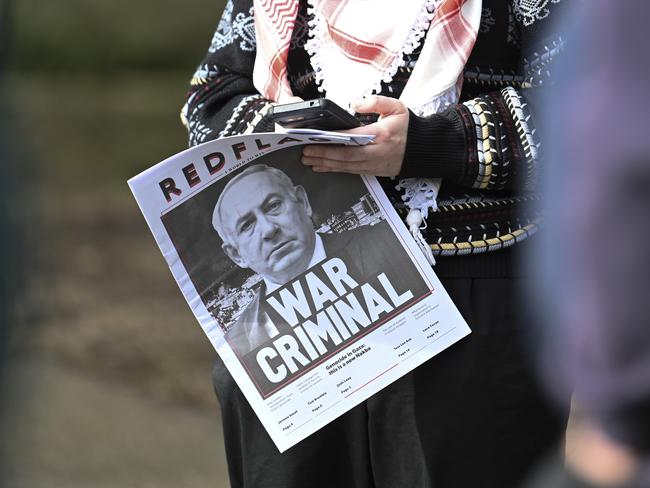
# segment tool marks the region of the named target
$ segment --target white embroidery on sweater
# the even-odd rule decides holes
[[[213,53],[227,45],[233,43],[232,32],[232,20],[233,4],[232,0],[229,0],[225,6],[223,13],[213,37],[208,52]]]
[[[188,131],[189,140],[188,141],[190,147],[197,145],[206,141],[209,136],[213,133],[212,129],[202,123],[198,115],[202,104],[194,108],[192,112],[188,115],[186,111],[182,113],[181,118],[186,124]]]
[[[224,9],[223,13],[213,37],[211,44],[208,51],[213,53],[239,40],[239,47],[244,51],[254,51],[256,47],[255,29],[254,25],[253,6],[249,9],[248,14],[240,12],[233,18],[233,1],[229,0]]]
[[[481,20],[479,30],[480,33],[488,33],[491,29],[496,23],[495,19],[490,8],[484,7],[482,9]]]
[[[253,7],[250,7],[248,16],[242,12],[243,13],[238,13],[233,23],[234,39],[241,38],[240,48],[245,51],[254,51],[256,47],[256,42]]]
[[[550,3],[557,4],[562,0],[514,0],[513,6],[516,19],[521,22],[526,26],[529,26],[538,21],[548,17],[550,10],[548,7]]]
[[[506,41],[510,44],[520,48],[521,42],[520,35],[515,17],[513,10],[513,5],[509,3],[508,6],[508,16],[507,37]]]

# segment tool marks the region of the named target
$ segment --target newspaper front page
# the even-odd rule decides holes
[[[334,173],[316,173],[299,162],[303,144],[357,144],[369,141],[328,135],[265,133],[223,138],[184,151],[134,177],[128,182],[149,226],[183,294],[201,326],[280,451],[284,451],[471,332],[374,177]]]

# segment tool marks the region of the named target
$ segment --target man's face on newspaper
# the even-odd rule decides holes
[[[304,190],[301,186],[291,187],[284,183],[276,176],[268,172],[261,172],[248,175],[237,181],[228,190],[223,199],[221,210],[223,223],[229,238],[224,244],[223,249],[233,261],[241,267],[249,268],[275,283],[283,284],[306,270],[313,254],[315,243],[315,233],[311,219],[312,212]]]

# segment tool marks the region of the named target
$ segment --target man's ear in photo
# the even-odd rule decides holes
[[[222,243],[222,248],[226,255],[237,265],[242,268],[247,268],[249,267],[245,259],[241,256],[236,247],[231,244],[227,242]]]
[[[298,202],[302,205],[304,209],[306,214],[310,217],[312,217],[312,209],[306,192],[303,186],[297,184],[294,188],[295,195]]]

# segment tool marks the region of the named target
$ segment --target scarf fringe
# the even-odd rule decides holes
[[[445,0],[426,0],[421,9],[412,28],[399,51],[389,66],[383,73],[379,73],[377,81],[373,83],[358,98],[364,98],[370,95],[381,93],[381,82],[390,82],[400,68],[406,65],[406,56],[413,53],[421,44],[421,40],[426,34],[437,9]],[[315,73],[315,80],[319,91],[327,93],[328,89],[327,76],[323,67],[321,52],[326,29],[325,20],[319,13],[317,7],[313,5],[314,0],[308,0],[308,13],[311,17],[309,24],[310,37],[304,46],[310,57],[311,63]],[[348,105],[353,101],[349,100]]]

